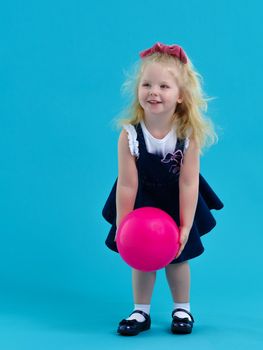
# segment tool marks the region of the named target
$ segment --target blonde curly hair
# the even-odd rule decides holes
[[[207,102],[212,98],[205,98],[201,85],[202,81],[202,77],[195,69],[189,58],[187,58],[187,64],[182,63],[178,58],[165,53],[156,52],[138,61],[135,65],[133,74],[126,74],[127,78],[122,87],[122,91],[129,94],[132,99],[131,103],[121,112],[117,119],[114,120],[117,127],[121,127],[125,124],[137,125],[144,117],[144,111],[139,102],[138,97],[138,89],[142,75],[146,66],[154,62],[158,62],[166,66],[172,74],[173,73],[178,83],[182,98],[182,102],[177,104],[176,109],[172,118],[172,123],[176,128],[177,138],[182,139],[187,137],[191,137],[195,139],[202,154],[202,147],[207,147],[217,142],[218,138],[211,120],[204,115],[207,110]]]

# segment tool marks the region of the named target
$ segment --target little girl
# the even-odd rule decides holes
[[[199,172],[199,160],[202,148],[206,145],[209,138],[213,141],[217,138],[211,123],[203,117],[202,110],[206,109],[206,100],[204,99],[198,74],[183,49],[177,45],[167,45],[159,43],[140,53],[141,60],[135,80],[135,96],[126,119],[121,121],[123,128],[120,134],[118,144],[118,176],[103,209],[103,217],[112,225],[105,244],[112,250],[118,252],[116,244],[116,234],[123,217],[134,209],[147,206],[160,208],[172,216],[180,230],[180,249],[176,257],[165,269],[174,304],[173,308],[171,329],[172,333],[185,334],[192,332],[194,319],[190,311],[190,272],[188,260],[199,256],[204,250],[200,237],[212,230],[217,223],[209,210],[223,208],[223,204],[215,193]],[[134,335],[151,328],[150,303],[157,272],[144,272],[132,269],[132,276],[134,303],[134,309],[130,316],[120,322],[118,328],[118,333],[122,335]]]

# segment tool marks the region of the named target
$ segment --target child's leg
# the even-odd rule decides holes
[[[185,309],[190,312],[190,268],[188,262],[186,262],[175,264],[169,264],[166,268],[166,275],[174,302],[174,309],[179,308]],[[190,317],[186,313],[182,312],[175,313],[179,317]]]
[[[139,271],[135,269],[132,269],[132,279],[133,289],[134,303],[137,304],[150,304],[151,299],[154,285],[156,278],[156,271],[150,272],[145,272]]]
[[[153,291],[154,284],[156,279],[156,271],[152,272],[144,272],[133,269],[132,272],[133,298],[134,296],[134,310],[139,310],[143,311],[148,314],[150,313],[150,304]],[[145,317],[138,313],[135,313],[127,319],[135,319],[139,321],[145,321]]]
[[[166,268],[166,274],[167,278],[173,298],[174,304],[172,315],[171,330],[173,334],[190,334],[192,331],[194,320],[192,315],[190,312],[190,304],[189,300],[190,294],[190,269],[187,261],[182,263],[176,264],[169,264]]]
[[[172,295],[174,303],[189,303],[190,293],[190,270],[188,262],[186,260],[186,262],[175,264],[170,264],[166,266],[166,275]]]

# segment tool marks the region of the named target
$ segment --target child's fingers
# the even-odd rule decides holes
[[[180,248],[176,256],[176,259],[179,257],[183,250],[185,246],[185,244],[181,244]]]

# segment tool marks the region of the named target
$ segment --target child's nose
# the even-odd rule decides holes
[[[158,88],[153,87],[150,92],[150,95],[157,95],[158,93]]]

